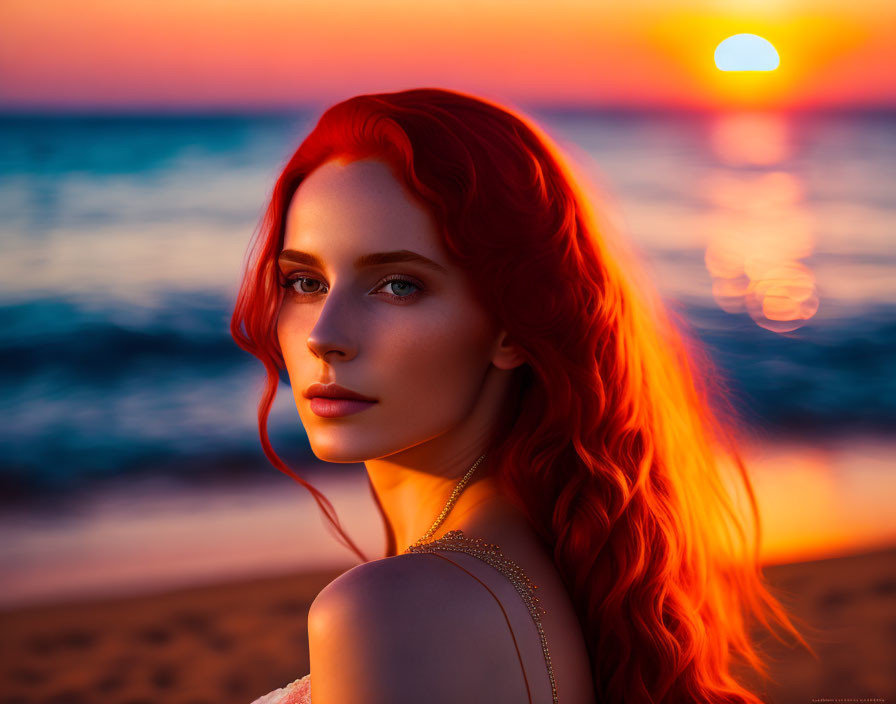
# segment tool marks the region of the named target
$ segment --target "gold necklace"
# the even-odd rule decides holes
[[[537,587],[518,564],[504,556],[502,549],[498,545],[489,543],[480,538],[469,538],[459,529],[451,530],[438,540],[424,544],[433,534],[446,517],[477,467],[486,455],[482,455],[459,482],[441,513],[426,534],[406,549],[405,553],[424,553],[442,550],[465,552],[485,562],[502,574],[510,581],[523,600],[535,624],[540,640],[552,691],[552,704],[559,704],[558,693],[549,648],[540,615],[547,613],[541,605],[537,594]]]
[[[418,546],[422,544],[432,536],[444,520],[458,499],[460,494],[467,484],[478,466],[486,455],[482,454],[467,472],[454,489],[445,506],[433,524],[423,537],[419,539],[408,548]]]

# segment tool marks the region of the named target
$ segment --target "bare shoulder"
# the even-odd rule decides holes
[[[499,605],[479,583],[453,565],[432,554],[407,554],[369,562],[351,569],[329,584],[316,598],[309,613],[309,638],[312,680],[312,698],[315,704],[360,704],[416,702],[487,702],[491,704],[527,701],[526,687],[516,649]]]

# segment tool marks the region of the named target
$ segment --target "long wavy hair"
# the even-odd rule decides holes
[[[284,364],[275,329],[284,288],[278,284],[277,258],[283,244],[285,214],[296,189],[315,168],[336,157],[381,159],[431,213],[450,256],[464,269],[480,301],[520,347],[527,362],[516,370],[515,389],[489,447],[493,471],[505,496],[522,511],[547,548],[572,598],[587,644],[598,701],[610,703],[761,703],[733,671],[738,664],[768,680],[768,668],[749,630],[756,623],[782,641],[778,627],[813,653],[763,579],[759,558],[760,522],[755,498],[738,443],[740,425],[714,368],[683,322],[666,310],[632,258],[613,244],[575,172],[546,134],[519,112],[460,92],[427,88],[352,97],[327,109],[282,170],[248,256],[231,324],[235,342],[262,361],[268,375],[257,413],[261,440],[267,459],[310,491],[338,538],[364,561],[368,559],[345,532],[327,497],[288,467],[274,451],[267,434],[267,420]],[[387,522],[387,554],[395,554],[394,537]]]

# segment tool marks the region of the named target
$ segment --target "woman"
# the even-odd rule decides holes
[[[267,367],[267,384],[258,410],[262,444],[270,462],[308,488],[341,539],[363,561],[323,589],[308,614],[311,674],[256,701],[326,704],[397,702],[745,702],[761,701],[731,671],[737,664],[765,675],[765,667],[748,634],[749,619],[778,625],[808,647],[763,582],[757,558],[758,518],[748,478],[724,414],[711,408],[704,381],[713,377],[705,359],[701,369],[646,284],[633,281],[634,264],[611,250],[571,172],[547,137],[525,118],[487,101],[447,90],[419,89],[354,97],[328,109],[279,177],[243,279],[232,321],[233,337]],[[278,458],[266,434],[267,418],[284,366],[314,454],[327,462],[363,462],[387,532],[386,556],[370,561],[343,530],[329,501]],[[748,533],[727,491],[720,458],[729,458],[749,498],[756,530]]]

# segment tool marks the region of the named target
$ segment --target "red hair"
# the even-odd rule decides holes
[[[503,494],[523,512],[548,549],[574,603],[587,642],[598,701],[633,704],[666,702],[759,703],[760,699],[730,672],[739,663],[767,678],[767,668],[748,632],[753,620],[780,638],[772,627],[776,623],[814,653],[764,583],[758,557],[759,517],[753,490],[736,440],[737,422],[707,357],[670,317],[647,282],[635,280],[636,263],[613,250],[576,178],[548,137],[523,116],[479,98],[438,88],[356,96],[328,108],[286,165],[276,183],[246,266],[230,328],[238,344],[264,362],[268,379],[258,410],[261,443],[270,462],[309,489],[342,541],[363,560],[368,560],[342,528],[329,500],[277,457],[267,436],[267,420],[284,363],[275,330],[281,297],[276,260],[283,243],[285,213],[297,187],[313,170],[331,158],[380,158],[430,211],[449,254],[467,273],[479,300],[520,347],[527,362],[516,371],[516,391],[488,450]],[[745,492],[752,531],[726,486],[725,465]],[[386,553],[394,554],[393,535]]]

